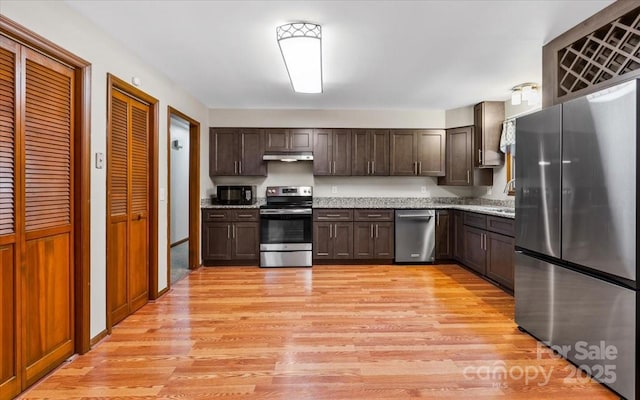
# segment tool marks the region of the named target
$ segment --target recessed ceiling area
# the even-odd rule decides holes
[[[466,106],[485,100],[507,100],[512,87],[523,82],[542,82],[542,45],[613,2],[609,0],[530,1],[167,1],[67,0],[68,3],[149,64],[154,66],[210,108],[363,109],[449,109]],[[293,92],[276,40],[275,26],[298,21],[312,22],[322,25],[323,94],[301,94]]]

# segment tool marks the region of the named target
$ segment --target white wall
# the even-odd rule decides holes
[[[159,191],[167,191],[167,106],[171,106],[199,121],[203,127],[207,126],[208,112],[206,107],[152,67],[144,63],[136,56],[104,33],[62,1],[31,1],[1,0],[0,13],[92,63],[91,96],[91,153],[106,153],[106,77],[108,72],[126,81],[130,81],[133,76],[141,77],[142,83],[140,89],[160,100],[159,125]],[[105,262],[106,244],[106,169],[92,169],[91,174],[91,290],[90,298],[91,308],[90,332],[93,338],[106,328],[106,266]],[[166,277],[167,273],[167,217],[166,201],[160,200],[158,211],[159,275],[158,290],[167,287]],[[208,173],[202,177],[208,181]]]
[[[207,186],[202,188],[202,196],[207,197],[214,193],[213,184],[253,184],[258,186],[258,196],[263,198],[266,186],[279,185],[314,185],[314,195],[320,197],[334,196],[339,197],[401,197],[435,197],[474,196],[474,189],[437,186],[437,179],[428,177],[313,177],[312,162],[285,163],[272,161],[267,164],[268,176],[264,178],[236,177],[218,177]],[[233,110],[211,109],[209,115],[209,125],[217,127],[273,127],[358,128],[430,128],[441,129],[445,127],[445,110]],[[208,158],[208,147],[202,147],[202,158]],[[208,169],[201,172],[208,177]],[[421,192],[424,186],[426,193]]]
[[[474,107],[472,104],[471,106],[462,107],[445,111],[446,129],[453,128],[474,125],[474,113],[473,111]]]
[[[188,122],[174,116],[172,116],[170,126],[170,139],[172,143],[170,150],[170,225],[170,242],[171,244],[189,237],[189,159],[190,139],[189,126]],[[173,140],[179,140],[182,148],[178,149],[173,146]]]

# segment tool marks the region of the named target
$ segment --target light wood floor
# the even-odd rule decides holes
[[[409,399],[613,399],[617,397],[606,388],[584,377],[565,361],[556,358],[545,348],[539,350],[535,340],[518,330],[513,320],[513,298],[458,266],[316,266],[311,269],[261,269],[253,267],[201,268],[174,286],[172,291],[155,303],[148,305],[118,325],[110,336],[91,351],[61,368],[24,395],[25,399],[115,398],[124,399],[190,399],[194,398],[253,399]],[[551,377],[547,383],[542,373]]]

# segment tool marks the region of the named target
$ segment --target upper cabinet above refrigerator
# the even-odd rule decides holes
[[[567,261],[612,275],[636,281],[636,226],[638,102],[637,81],[634,80],[617,86],[564,103],[563,109],[562,210],[562,257]]]

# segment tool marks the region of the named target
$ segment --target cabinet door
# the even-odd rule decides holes
[[[354,222],[354,259],[370,259],[374,258],[374,229],[375,231],[374,223],[366,222]]]
[[[210,143],[209,176],[223,176],[236,175],[238,170],[237,147],[237,140],[240,129],[234,128],[210,128]]]
[[[419,130],[416,134],[417,142],[416,146],[418,167],[418,175],[425,176],[445,176],[445,148],[446,136],[444,130]]]
[[[231,260],[232,246],[231,234],[232,224],[230,223],[208,223],[203,224],[202,233],[202,257],[204,261],[213,260]]]
[[[504,103],[492,101],[480,103],[474,106],[475,152],[474,157],[475,165],[481,167],[493,167],[502,165],[503,161],[502,153],[499,150],[499,145],[503,119],[504,121]]]
[[[474,166],[478,167],[482,166],[483,134],[483,115],[484,103],[479,103],[474,106],[474,142],[473,147],[474,155],[473,153]]]
[[[373,130],[368,135],[369,139],[371,170],[370,175],[385,176],[389,175],[389,130]]]
[[[379,259],[394,259],[394,222],[379,222],[374,224],[374,258]]]
[[[236,222],[232,224],[232,259],[239,260],[258,260],[259,256],[259,225],[254,222]]]
[[[331,175],[332,169],[332,131],[329,129],[314,129],[314,151],[313,170],[313,174],[317,176]]]
[[[390,134],[390,175],[417,175],[417,166],[414,148],[414,132],[409,130],[393,130]]]
[[[446,259],[450,259],[452,256],[452,245],[450,225],[450,212],[446,210],[436,210],[436,226],[435,249],[435,259],[439,260]]]
[[[486,240],[487,244],[487,276],[492,279],[510,289],[513,290],[514,286],[514,258],[515,242],[514,238],[488,231]]]
[[[266,163],[263,159],[264,149],[264,132],[260,129],[241,129],[239,139],[239,155],[238,174],[248,176],[266,176],[267,171],[266,167]]]
[[[333,224],[330,222],[313,222],[313,259],[332,259],[332,252]]]
[[[463,127],[449,130],[447,133],[447,147],[446,184],[450,185],[469,186],[473,184],[472,180],[473,176],[473,156],[472,152],[473,138],[473,127]]]
[[[353,259],[353,223],[349,222],[333,222],[333,236],[332,240],[333,252],[332,258],[336,259]]]
[[[464,234],[463,211],[454,211],[453,216],[454,216],[453,225],[454,232],[453,237],[453,257],[458,261],[463,262],[464,258]]]
[[[290,151],[297,152],[301,151],[308,152],[312,152],[314,148],[313,147],[313,129],[307,128],[305,129],[288,129],[288,148]]]
[[[369,130],[357,129],[352,131],[352,141],[351,164],[351,176],[362,176],[369,175],[371,168],[369,154],[370,156],[369,145]],[[314,146],[314,156],[316,150]]]
[[[345,129],[333,129],[332,148],[332,156],[333,170],[332,175],[343,176],[347,176],[351,175],[351,130]]]
[[[463,230],[464,234],[464,264],[471,268],[482,275],[486,275],[486,252],[484,248],[485,231],[477,228],[470,227],[465,225]]]
[[[265,134],[265,151],[283,152],[288,150],[288,135],[286,129],[272,128],[274,129],[265,129],[264,136]]]

